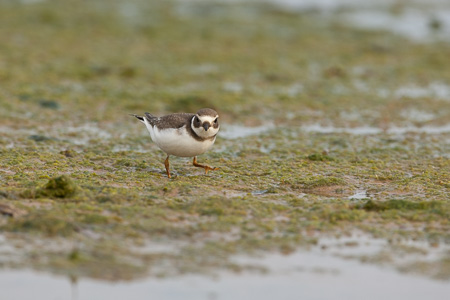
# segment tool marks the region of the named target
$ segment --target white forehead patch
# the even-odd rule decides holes
[[[218,116],[214,117],[210,116],[198,116],[201,121],[203,122],[207,121],[212,124],[214,121]]]

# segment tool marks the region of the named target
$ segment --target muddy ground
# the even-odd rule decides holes
[[[295,11],[268,4],[155,1],[98,1],[45,1],[29,2],[2,1],[0,7],[0,266],[6,268],[31,268],[70,276],[118,280],[189,273],[208,273],[218,269],[239,271],[247,267],[229,260],[233,255],[278,252],[285,254],[315,246],[330,247],[321,241],[334,237],[347,237],[358,234],[366,238],[338,244],[342,248],[355,247],[373,238],[387,241],[380,251],[370,255],[353,254],[350,258],[442,280],[450,280],[450,165],[449,161],[450,145],[450,42],[440,39],[422,42],[383,30],[360,29],[345,22],[338,15],[352,12],[344,9],[328,15],[314,9]],[[165,154],[152,143],[144,126],[128,114],[193,112],[203,107],[215,108],[220,114],[221,129],[213,149],[197,159],[220,169],[207,174],[191,165],[191,159],[171,158],[173,178],[168,180],[164,171]],[[400,14],[409,8],[397,3],[388,13]],[[441,22],[430,18],[430,31],[439,33]]]

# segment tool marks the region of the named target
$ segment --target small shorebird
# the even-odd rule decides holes
[[[158,117],[145,112],[144,116],[132,115],[145,124],[150,134],[151,138],[157,145],[162,150],[167,154],[165,165],[167,176],[171,178],[169,167],[169,159],[170,155],[182,157],[193,157],[193,166],[204,168],[205,174],[209,171],[219,169],[197,163],[197,156],[207,151],[214,143],[219,129],[218,114],[215,110],[208,108],[202,108],[194,114],[190,113],[176,113]]]

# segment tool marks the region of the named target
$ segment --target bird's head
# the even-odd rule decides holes
[[[218,120],[219,116],[215,110],[207,108],[205,108],[198,111],[197,112],[192,119],[191,123],[193,131],[199,136],[203,138],[208,138],[214,136],[218,133],[219,129],[219,124]]]

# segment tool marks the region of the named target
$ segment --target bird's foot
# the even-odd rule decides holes
[[[212,171],[219,170],[219,168],[217,167],[213,167],[206,165],[199,164],[196,157],[194,157],[193,161],[193,165],[196,167],[204,168],[205,172],[206,175],[209,172],[207,171]]]

